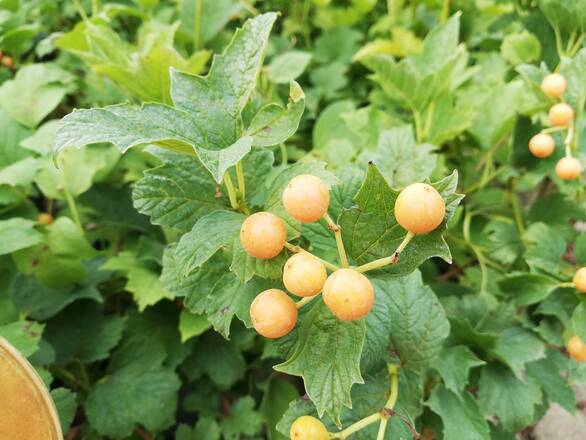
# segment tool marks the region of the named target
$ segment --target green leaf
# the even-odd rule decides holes
[[[180,314],[179,329],[181,336],[181,341],[184,342],[194,337],[201,335],[211,327],[211,324],[206,316],[201,314],[194,314],[185,309],[183,309]]]
[[[251,396],[242,397],[235,401],[231,408],[230,415],[223,420],[221,424],[221,429],[226,440],[237,440],[243,437],[241,435],[252,436],[259,433],[262,426],[263,421],[261,416],[258,412],[254,410],[255,402]]]
[[[528,305],[538,303],[547,298],[551,293],[557,289],[559,282],[547,276],[533,273],[518,272],[509,274],[498,281],[499,288],[513,300],[517,305]]]
[[[505,429],[516,432],[533,422],[537,404],[541,403],[542,394],[539,385],[532,379],[528,377],[523,382],[504,366],[494,363],[483,368],[480,376],[478,396],[480,406],[485,416],[497,416]]]
[[[78,406],[76,394],[67,388],[58,388],[51,390],[51,397],[58,412],[61,428],[64,435],[68,432],[75,415]]]
[[[576,412],[576,396],[566,376],[561,374],[559,366],[556,362],[556,357],[564,356],[549,350],[547,358],[532,362],[527,364],[526,369],[528,377],[541,385],[543,391],[550,400],[559,404],[572,414]],[[567,358],[563,358],[565,363]]]
[[[300,122],[305,106],[305,95],[302,89],[296,82],[292,82],[290,88],[289,102],[285,108],[278,104],[268,104],[262,107],[254,117],[251,122],[247,130],[247,134],[253,137],[253,146],[262,147],[277,145],[284,142],[296,132]]]
[[[222,55],[214,57],[209,73],[205,78],[171,70],[171,96],[176,107],[187,112],[201,127],[205,127],[205,142],[196,147],[207,149],[210,154],[234,144],[240,136],[242,121],[240,116],[256,85],[256,80],[261,67],[269,33],[276,18],[275,13],[266,13],[246,22],[242,28],[237,30],[232,40]],[[217,174],[214,169],[211,174]]]
[[[232,18],[238,15],[243,6],[237,0],[201,0],[202,19],[198,30],[201,34],[201,43],[209,43],[225,26]],[[186,34],[186,38],[192,39],[197,25],[194,20],[197,0],[185,0],[181,2],[181,28],[180,30]]]
[[[501,46],[501,52],[504,58],[514,66],[525,63],[531,63],[540,59],[541,51],[541,45],[538,39],[531,33],[526,31],[521,31],[523,32],[510,34],[505,37]]]
[[[376,323],[388,328],[391,346],[405,368],[419,369],[429,365],[439,354],[441,350],[441,344],[448,335],[450,326],[444,311],[432,290],[423,284],[420,273],[417,271],[408,276],[398,278],[374,279],[375,293],[378,302],[383,302],[387,309],[384,313],[382,322]]]
[[[216,185],[209,177],[203,166],[196,158],[170,152],[158,152],[159,157],[163,160],[164,164],[146,171],[143,178],[136,183],[133,190],[134,205],[138,211],[151,217],[152,224],[168,226],[186,232],[192,229],[197,220],[215,209],[228,209],[229,205],[227,195],[217,194]]]
[[[566,243],[564,238],[558,234],[554,229],[543,223],[533,223],[526,231],[523,238],[526,243],[526,251],[524,256],[529,266],[534,270],[548,273],[559,276],[561,272],[560,263],[566,250]]]
[[[16,321],[5,325],[0,326],[0,337],[4,338],[18,350],[23,356],[28,357],[35,353],[39,348],[39,344],[43,333],[44,325],[33,321]]]
[[[4,111],[23,125],[34,128],[57,106],[66,95],[75,89],[74,83],[76,79],[74,75],[51,63],[42,63],[22,66],[17,72],[14,78],[4,82],[0,88],[0,105]]]
[[[538,4],[541,11],[554,28],[568,32],[583,32],[586,28],[586,14],[584,14],[584,7],[586,7],[584,0],[539,0]]]
[[[321,417],[326,411],[337,424],[340,420],[340,412],[344,406],[351,407],[350,391],[354,383],[364,383],[360,371],[360,356],[364,342],[365,326],[363,321],[344,322],[335,318],[321,301],[314,306],[301,324],[297,345],[294,352],[288,360],[274,367],[276,370],[303,378],[307,393],[316,406]]]
[[[488,239],[489,243],[487,249],[487,253],[490,258],[503,264],[510,264],[514,263],[523,250],[523,245],[516,225],[511,221],[506,221],[499,219],[493,219],[484,227],[484,234]]]
[[[246,363],[242,354],[235,345],[230,343],[214,332],[206,332],[197,342],[197,349],[192,354],[191,359],[188,359],[187,365],[193,364],[204,373],[208,375],[210,379],[222,389],[229,389],[238,381],[243,378],[246,368]]]
[[[54,347],[56,356],[56,363],[63,365],[75,360],[87,363],[108,358],[110,351],[120,342],[126,318],[103,314],[100,306],[93,302],[84,301],[75,303],[53,318],[48,322],[44,334],[44,339]]]
[[[239,236],[234,238],[232,247],[233,257],[232,262],[230,266],[230,270],[235,273],[242,283],[246,283],[255,276],[271,279],[280,279],[282,276],[283,267],[287,259],[287,253],[285,250],[275,257],[270,259],[259,259],[251,256],[243,249]]]
[[[182,236],[175,250],[175,261],[179,275],[185,277],[189,275],[196,269],[200,267],[214,255],[218,250],[231,244],[239,234],[240,228],[245,217],[241,214],[229,211],[223,211],[219,210],[211,213],[199,219],[191,231]]]
[[[363,184],[355,198],[355,206],[342,212],[339,221],[346,250],[357,264],[363,264],[374,260],[392,255],[405,237],[406,232],[396,221],[393,211],[395,202],[399,192],[390,187],[375,165],[370,164]],[[383,270],[388,273],[395,275],[405,275],[410,273],[414,270],[424,261],[432,257],[440,257],[446,261],[451,263],[451,255],[448,247],[442,236],[445,231],[446,226],[463,196],[455,193],[458,178],[457,171],[432,185],[439,191],[446,203],[446,212],[444,223],[434,231],[428,234],[416,236],[402,254],[397,263]]]
[[[445,387],[449,390],[458,395],[463,393],[468,383],[468,378],[470,369],[487,364],[478,358],[470,349],[462,345],[443,349],[434,367],[440,374],[444,382]]]
[[[433,390],[431,395],[426,404],[434,412],[441,417],[443,425],[443,434],[444,438],[452,440],[487,440],[491,439],[488,425],[481,413],[475,399],[466,390],[460,397],[441,385],[437,385]]]
[[[411,125],[409,125],[381,132],[378,143],[378,149],[373,152],[366,152],[361,156],[365,161],[374,162],[381,173],[391,184],[395,188],[401,188],[413,183],[422,181],[429,177],[436,165],[437,156],[431,152],[436,148],[429,144],[417,145],[415,139]]]
[[[19,274],[15,278],[10,287],[10,291],[11,299],[21,312],[35,319],[43,320],[52,317],[74,301],[81,299],[91,299],[97,302],[102,302],[102,297],[99,291],[93,283],[87,281],[82,283],[71,286],[53,289],[44,286],[34,277]]]
[[[14,217],[7,220],[0,220],[0,255],[9,254],[18,250],[27,248],[35,245],[43,241],[43,235],[34,228],[36,224],[35,222],[27,219]]]
[[[296,79],[305,71],[312,57],[311,53],[298,50],[292,50],[287,52],[280,54],[273,58],[270,64],[266,68],[266,72],[269,79],[271,81],[278,84],[287,84]]]
[[[582,79],[586,74],[586,50],[582,49],[572,58],[563,58],[560,73],[566,78],[568,85],[564,95],[564,100],[575,109],[583,109],[586,102],[586,87]],[[586,14],[584,14],[584,10],[586,3],[584,0],[580,0],[572,3],[578,6],[583,22],[583,33],[586,28]]]
[[[120,104],[101,108],[76,110],[63,118],[56,135],[55,146],[56,153],[69,146],[81,147],[90,144],[105,142],[113,143],[123,152],[134,146],[156,143],[169,149],[193,155],[195,146],[204,143],[204,137],[196,121],[185,111],[161,104],[146,104],[140,108],[125,104]]]
[[[136,424],[140,424],[150,431],[160,431],[171,426],[174,422],[178,391],[180,386],[180,380],[174,372],[168,369],[160,367],[137,374],[131,370],[121,370],[103,379],[94,386],[90,392],[85,403],[85,410],[90,424],[100,435],[120,439],[130,436]]]
[[[510,367],[517,377],[522,377],[524,369],[525,363],[545,357],[545,344],[536,336],[531,332],[521,327],[512,327],[503,331],[499,336],[494,350],[494,354]]]
[[[165,298],[170,299],[174,296],[164,288],[159,278],[159,273],[143,267],[134,267],[127,272],[128,281],[125,288],[132,293],[134,299],[138,306],[141,312],[147,307],[155,304]]]
[[[28,186],[34,181],[36,172],[40,162],[36,158],[28,157],[12,164],[0,170],[0,185],[19,186]]]
[[[266,422],[268,436],[269,440],[286,440],[287,438],[279,433],[276,425],[281,419],[288,408],[290,403],[300,396],[296,387],[286,380],[274,377],[269,382],[261,403],[259,410]]]

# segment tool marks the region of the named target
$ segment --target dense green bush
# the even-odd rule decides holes
[[[586,160],[586,95],[585,2],[573,0],[349,0],[120,0],[0,0],[0,333],[28,357],[52,392],[67,439],[284,439],[312,424],[324,438],[391,439],[512,439],[531,428],[554,402],[573,413],[577,406],[573,386],[585,383],[586,299],[586,276],[574,274],[586,261],[586,189],[581,171]],[[283,282],[283,269],[289,257],[310,253],[319,258],[301,261],[304,275],[317,260],[331,273],[347,265],[367,276],[349,275],[339,285],[366,285],[337,300],[333,280],[321,296],[260,298],[251,320],[250,303],[267,288],[294,291],[297,272]],[[328,189],[320,202],[327,214],[308,223],[310,206],[298,192],[284,206],[282,197],[291,180],[298,175],[316,175]],[[437,192],[438,222],[426,229],[412,226],[429,213],[424,192],[394,205],[402,189],[415,182],[428,182],[425,191]],[[240,232],[246,217],[263,210],[274,214],[265,216],[263,233]],[[319,291],[324,281],[317,263],[310,279]],[[374,304],[363,298],[373,288]],[[270,333],[258,323],[269,319]],[[309,179],[296,192],[312,187]]]

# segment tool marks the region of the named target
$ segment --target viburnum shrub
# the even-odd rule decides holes
[[[583,168],[586,160],[586,55],[582,3],[564,0],[402,1],[165,0],[69,2],[37,0],[0,3],[0,250],[0,333],[34,366],[51,393],[66,439],[232,440],[236,439],[481,440],[521,438],[532,432],[554,402],[573,414],[581,409],[574,390],[586,384],[586,191]],[[0,421],[11,408],[9,396],[2,396]]]

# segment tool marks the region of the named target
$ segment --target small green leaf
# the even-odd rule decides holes
[[[462,394],[467,386],[469,373],[470,369],[487,364],[478,358],[472,351],[465,346],[460,345],[454,347],[444,348],[434,366],[434,367],[440,374],[444,382],[446,388],[457,394]]]
[[[70,426],[74,419],[78,404],[75,393],[66,388],[58,388],[51,390],[51,397],[55,404],[59,416],[61,428],[64,435],[69,431]]]
[[[480,406],[485,416],[491,416],[496,415],[505,429],[516,432],[534,421],[536,406],[541,403],[542,395],[539,385],[533,379],[528,377],[523,381],[519,379],[505,366],[494,363],[483,368],[480,376],[478,396]]]
[[[287,84],[296,79],[305,71],[312,57],[311,53],[298,50],[291,50],[291,51],[280,54],[274,58],[266,68],[267,75],[270,81],[279,84]]]
[[[248,436],[253,436],[259,433],[262,426],[262,416],[254,409],[255,405],[254,399],[250,396],[242,397],[235,401],[231,408],[230,415],[223,420],[221,424],[221,429],[226,440],[239,440],[243,435]]]
[[[299,331],[299,338],[294,352],[288,360],[274,367],[278,371],[302,377],[308,395],[316,405],[320,418],[326,412],[339,424],[341,411],[344,406],[351,407],[350,391],[354,383],[364,383],[360,371],[360,356],[364,342],[365,326],[363,321],[343,322],[334,317],[324,304],[320,301],[311,310],[304,320]]]
[[[181,336],[181,341],[184,342],[192,338],[202,334],[211,327],[211,324],[205,315],[191,313],[187,310],[183,309],[180,314],[179,329]]]
[[[494,354],[510,367],[517,377],[523,377],[524,366],[528,362],[533,361],[545,357],[545,343],[531,332],[521,327],[511,327],[502,332],[499,336],[494,350]]]
[[[586,341],[586,301],[582,300],[578,306],[575,309],[572,315],[572,319],[571,323],[572,329],[574,334],[578,336],[581,340]]]
[[[531,63],[538,60],[541,54],[541,45],[538,39],[532,33],[525,31],[521,31],[523,32],[510,34],[505,37],[501,46],[501,53],[505,59],[515,66],[524,63]]]
[[[43,241],[43,235],[34,228],[36,222],[22,218],[15,217],[7,220],[0,221],[0,255],[9,254],[18,250],[27,248],[35,245]]]
[[[0,337],[4,338],[26,357],[28,357],[35,353],[39,348],[39,344],[43,333],[44,325],[33,321],[17,321],[1,326],[0,327]]]
[[[466,391],[460,396],[443,387],[441,384],[434,388],[430,397],[426,404],[434,412],[441,417],[443,425],[443,432],[444,438],[452,440],[490,440],[490,436],[488,424],[481,413],[476,400]]]
[[[547,276],[534,273],[517,272],[509,274],[498,281],[499,288],[513,300],[517,305],[528,305],[540,302],[547,298],[551,293],[557,289],[559,282],[556,280]]]
[[[199,219],[191,231],[182,236],[175,250],[175,261],[179,275],[185,277],[189,275],[196,269],[200,267],[207,261],[220,249],[232,243],[239,233],[243,221],[245,217],[237,212],[221,211],[215,211]]]

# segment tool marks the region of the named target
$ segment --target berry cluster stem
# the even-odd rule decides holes
[[[297,253],[304,252],[311,255],[323,264],[324,266],[332,271],[335,271],[339,269],[339,267],[333,264],[314,255],[310,252],[304,249],[299,246],[294,245],[288,242],[285,242],[285,247],[289,250],[294,253]]]
[[[392,265],[397,263],[401,254],[407,246],[411,240],[415,237],[415,234],[411,232],[408,232],[401,243],[397,248],[394,253],[390,256],[381,258],[365,264],[360,266],[356,268],[357,271],[363,273],[372,270],[379,269],[388,265]]]
[[[380,412],[377,412],[366,417],[356,422],[338,433],[331,433],[331,439],[345,440],[351,435],[355,433],[380,420],[381,420],[382,416]]]
[[[296,305],[297,309],[301,309],[302,307],[310,302],[319,296],[319,294],[317,295],[312,296],[308,297],[305,297],[296,303]]]
[[[566,158],[567,157],[572,157],[572,148],[574,140],[575,132],[575,124],[573,120],[568,127],[568,132],[566,137],[564,141],[565,151]]]
[[[349,267],[349,264],[346,252],[344,246],[341,234],[341,227],[335,223],[328,213],[325,213],[324,218],[328,224],[328,228],[334,233],[341,264],[345,268]]]

